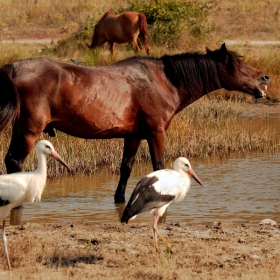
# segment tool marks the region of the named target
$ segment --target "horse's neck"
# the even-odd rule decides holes
[[[187,90],[178,90],[178,92],[180,103],[177,110],[176,109],[176,113],[180,112],[182,110],[186,107],[193,103],[205,95],[209,93],[203,90],[199,90],[194,93],[191,93]]]

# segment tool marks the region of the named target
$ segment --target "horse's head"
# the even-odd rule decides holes
[[[212,51],[206,47],[207,56],[218,63],[220,68],[221,73],[222,87],[228,90],[236,90],[253,95],[254,97],[259,98],[266,96],[263,90],[267,90],[267,85],[269,84],[270,80],[269,76],[264,74],[260,71],[242,61],[241,56],[236,53],[232,51],[228,51],[225,44],[224,42],[219,49]]]

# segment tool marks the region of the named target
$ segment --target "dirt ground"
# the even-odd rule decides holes
[[[87,223],[70,224],[66,223],[58,224],[44,224],[28,223],[21,226],[8,226],[7,231],[8,245],[12,268],[12,273],[8,272],[2,248],[0,254],[0,279],[7,279],[280,279],[280,269],[279,265],[280,251],[279,247],[280,237],[280,227],[269,225],[224,223],[214,222],[208,225],[176,223],[159,225],[160,231],[170,241],[174,254],[167,253],[163,242],[159,240],[160,254],[159,262],[156,258],[151,224],[142,223],[122,224],[117,222],[113,224]]]

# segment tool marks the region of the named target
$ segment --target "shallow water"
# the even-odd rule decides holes
[[[169,222],[209,223],[215,221],[240,222],[258,222],[265,218],[269,218],[280,222],[280,205],[279,201],[280,193],[280,154],[271,155],[265,154],[251,154],[244,157],[234,157],[221,160],[213,157],[206,160],[190,159],[194,170],[204,184],[204,189],[193,180],[190,192],[180,204],[171,204],[164,219]],[[68,222],[73,223],[81,221],[116,222],[122,213],[124,205],[114,203],[113,197],[119,178],[119,174],[113,174],[105,169],[101,169],[90,176],[79,175],[63,177],[59,179],[48,180],[41,203],[26,203],[21,222]],[[152,171],[151,164],[136,164],[129,180],[126,192],[126,199],[128,200],[138,180],[144,175]],[[264,125],[269,125],[274,133],[280,134],[280,115],[274,114],[267,118],[246,121],[252,130],[259,129]],[[150,214],[144,213],[131,222],[151,222],[152,218]],[[172,163],[168,162],[165,167],[170,168]]]

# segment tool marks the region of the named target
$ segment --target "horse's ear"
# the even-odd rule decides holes
[[[213,51],[206,46],[206,53],[208,54],[212,52]]]
[[[228,56],[228,51],[225,45],[225,43],[223,43],[219,49],[213,51],[206,47],[206,51],[209,58],[220,62],[224,64],[227,64]]]
[[[225,63],[227,62],[228,55],[228,51],[224,42],[221,46],[220,50],[221,58],[222,62]]]

